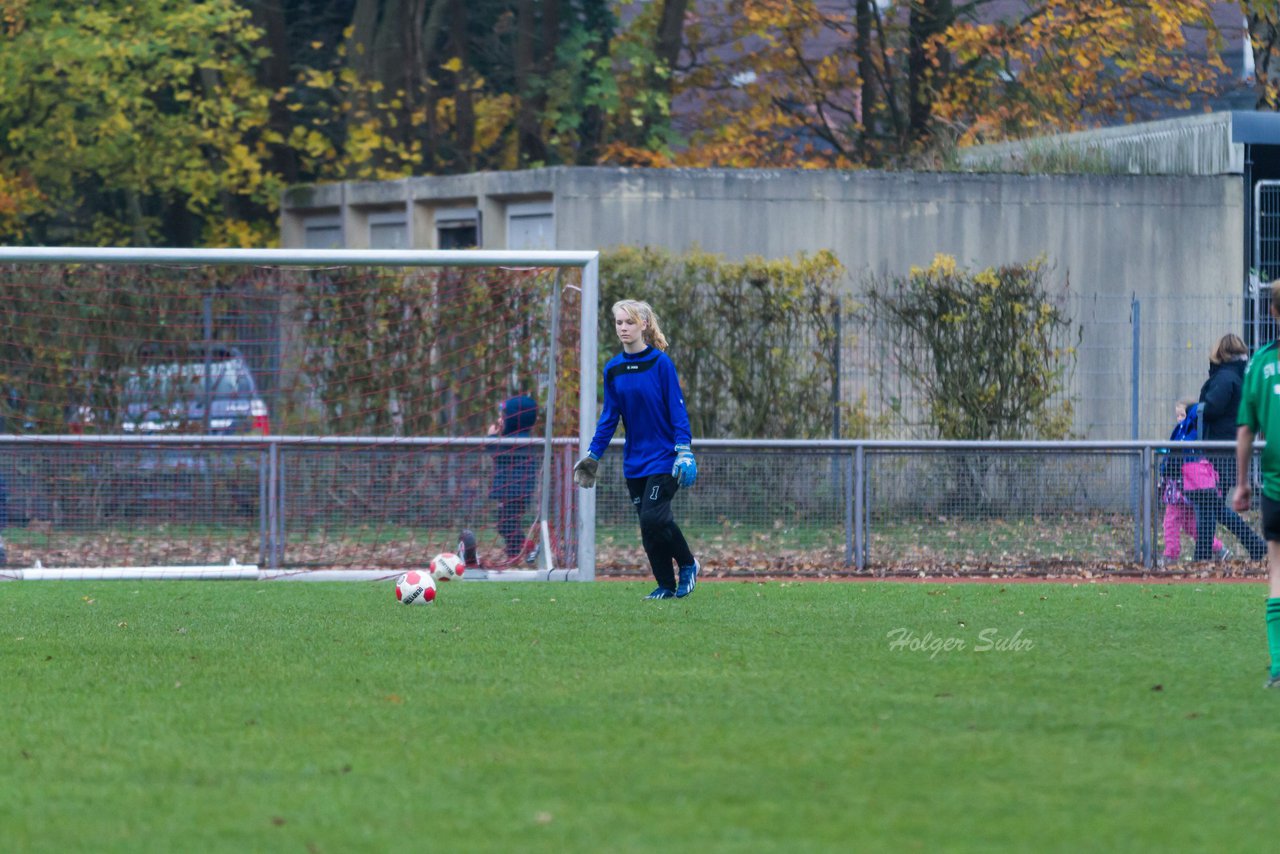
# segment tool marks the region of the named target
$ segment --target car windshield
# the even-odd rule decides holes
[[[202,362],[178,362],[155,365],[129,371],[124,378],[124,399],[129,403],[162,400],[181,400],[200,399],[206,392],[206,364]],[[208,392],[213,396],[226,396],[253,392],[251,380],[237,359],[210,363]]]

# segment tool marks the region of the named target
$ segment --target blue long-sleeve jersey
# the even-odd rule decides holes
[[[603,456],[621,417],[626,431],[623,458],[623,473],[626,478],[636,478],[671,472],[675,459],[674,445],[691,443],[691,432],[688,415],[674,363],[665,353],[651,346],[636,354],[619,353],[609,360],[604,367],[604,398],[601,415],[589,451],[597,457]]]

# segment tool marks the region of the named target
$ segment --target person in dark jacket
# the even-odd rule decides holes
[[[1248,358],[1248,348],[1237,335],[1228,333],[1221,338],[1211,353],[1208,377],[1202,386],[1199,397],[1202,426],[1199,432],[1200,439],[1216,441],[1235,441],[1237,434],[1237,420],[1242,394],[1242,381]],[[1184,493],[1195,509],[1196,519],[1195,561],[1207,561],[1213,558],[1212,541],[1218,525],[1224,525],[1240,542],[1254,561],[1262,560],[1266,553],[1266,544],[1243,518],[1227,505],[1224,495],[1230,494],[1237,480],[1235,455],[1230,452],[1213,452],[1206,455],[1218,474],[1217,488],[1189,490]]]
[[[499,443],[491,447],[493,455],[493,476],[489,497],[496,502],[495,521],[497,530],[503,539],[507,563],[514,562],[525,548],[525,531],[523,520],[536,486],[540,449],[536,445],[528,443],[521,444]],[[530,438],[538,416],[538,405],[532,397],[522,394],[507,399],[500,405],[500,417],[489,429],[488,434],[493,437],[506,438]]]

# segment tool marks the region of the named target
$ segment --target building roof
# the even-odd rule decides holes
[[[1280,145],[1280,114],[1254,111],[1228,111],[1192,115],[1141,123],[1039,137],[1021,141],[970,147],[957,152],[961,166],[978,171],[1053,171],[1054,161],[1064,165],[1060,171],[1091,171],[1125,174],[1207,175],[1243,174],[1246,145]]]

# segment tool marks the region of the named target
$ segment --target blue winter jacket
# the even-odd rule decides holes
[[[535,488],[541,449],[533,444],[521,444],[497,443],[490,447],[493,454],[493,478],[489,497],[494,500],[509,501],[529,497]],[[507,399],[502,406],[502,422],[499,436],[517,438],[530,438],[538,417],[538,406],[536,401],[528,395],[520,395]]]

